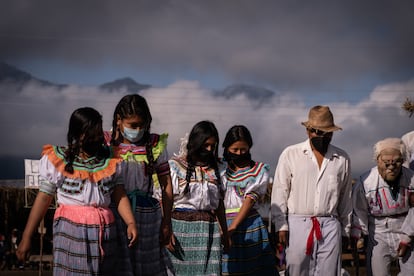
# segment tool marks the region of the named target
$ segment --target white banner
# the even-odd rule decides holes
[[[39,160],[25,159],[25,188],[29,188],[38,189],[39,187]]]

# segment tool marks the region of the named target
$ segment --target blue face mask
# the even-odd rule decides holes
[[[129,141],[133,143],[137,142],[143,137],[145,130],[146,129],[134,129],[128,128],[124,126],[123,137]]]

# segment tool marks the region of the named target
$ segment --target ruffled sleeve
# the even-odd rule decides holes
[[[227,178],[226,176],[227,164],[226,162],[222,162],[218,164],[219,172],[221,181],[219,188],[221,199],[224,199],[224,197],[226,189]]]
[[[155,170],[156,168],[157,175],[166,175],[170,174],[170,169],[168,161],[168,153],[166,148],[159,156],[156,161],[156,165]]]
[[[174,195],[179,195],[181,190],[184,188],[180,187],[184,185],[184,181],[186,178],[186,171],[187,167],[184,164],[183,160],[181,160],[177,157],[174,157],[169,160],[170,174],[171,174],[173,191]]]
[[[39,170],[40,178],[39,187],[39,191],[43,192],[50,195],[54,195],[56,192],[58,185],[62,181],[63,177],[61,173],[60,172],[56,170],[55,166],[51,163],[46,155],[43,155],[39,163]]]
[[[249,196],[251,198],[256,202],[261,198],[262,198],[266,195],[269,179],[269,169],[270,169],[269,165],[262,163],[257,163],[258,168],[260,168],[260,169],[257,174],[255,181],[246,186],[245,197]]]

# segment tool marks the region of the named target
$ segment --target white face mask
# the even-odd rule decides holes
[[[133,129],[123,126],[124,130],[123,133],[123,137],[129,141],[133,143],[137,142],[143,137],[145,130],[146,129]]]

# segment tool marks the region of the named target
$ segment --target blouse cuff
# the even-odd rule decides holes
[[[56,192],[57,188],[55,184],[45,179],[44,179],[40,181],[39,190],[40,191],[45,193],[49,195],[54,195]]]
[[[258,194],[254,192],[251,192],[247,194],[246,197],[247,199],[247,197],[251,198],[254,202],[257,202],[259,198],[259,195]]]

